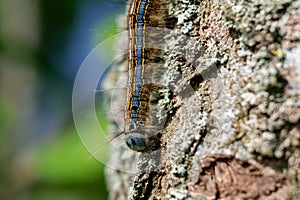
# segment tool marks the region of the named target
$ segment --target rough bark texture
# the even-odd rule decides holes
[[[170,19],[177,19],[176,27],[166,37],[164,53],[166,85],[172,90],[173,95],[159,102],[161,106],[167,108],[168,120],[162,132],[161,143],[162,149],[149,153],[137,153],[127,150],[116,149],[112,152],[110,166],[116,166],[123,170],[107,169],[107,179],[111,199],[299,199],[300,159],[300,1],[286,0],[243,0],[197,1],[175,0],[168,4]],[[136,169],[137,173],[127,173]]]

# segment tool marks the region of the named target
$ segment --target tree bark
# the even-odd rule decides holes
[[[169,13],[168,19],[177,20],[176,27],[165,37],[164,56],[165,83],[173,94],[158,103],[167,110],[167,122],[162,130],[160,139],[161,149],[146,153],[138,153],[128,150],[114,149],[111,155],[111,161],[106,171],[110,199],[295,199],[300,198],[299,190],[300,168],[300,30],[300,1],[284,0],[239,0],[199,1],[173,0],[166,5]]]

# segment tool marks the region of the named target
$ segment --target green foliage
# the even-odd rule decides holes
[[[28,153],[34,169],[35,184],[29,189],[31,196],[36,197],[33,199],[52,199],[49,197],[59,197],[62,199],[72,199],[70,198],[78,199],[80,197],[86,199],[105,199],[107,195],[105,189],[103,173],[104,175],[104,165],[100,163],[92,157],[83,146],[76,132],[72,126],[63,133],[38,145],[30,149]]]

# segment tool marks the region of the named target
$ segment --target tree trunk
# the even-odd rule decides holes
[[[174,29],[165,36],[164,47],[164,81],[172,94],[158,103],[167,110],[167,121],[161,132],[160,149],[152,152],[138,153],[130,150],[114,149],[111,155],[111,160],[106,172],[110,199],[296,199],[300,198],[299,190],[300,168],[300,30],[300,0],[263,0],[238,0],[200,1],[172,0],[165,5],[168,12],[168,19],[176,22]]]

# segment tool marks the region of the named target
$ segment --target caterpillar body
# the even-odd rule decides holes
[[[157,133],[160,127],[160,123],[155,116],[157,107],[154,104],[157,100],[161,86],[153,81],[153,77],[158,67],[154,63],[159,60],[157,55],[161,51],[154,48],[150,38],[157,37],[158,33],[149,27],[159,26],[159,20],[155,15],[162,4],[156,0],[132,0],[129,5],[127,20],[128,34],[128,68],[127,93],[125,105],[125,111],[124,122],[125,126],[124,131],[126,144],[133,150],[141,152],[150,151],[158,147],[158,135]]]

